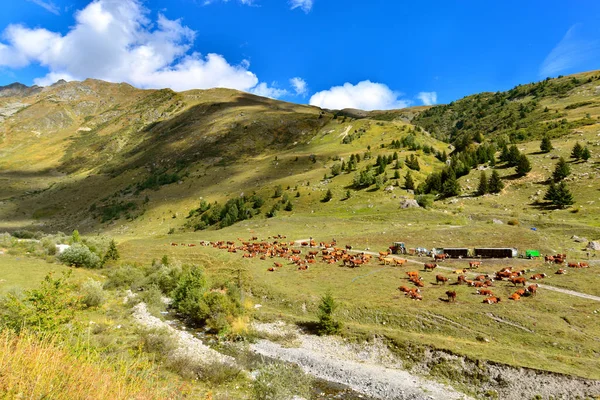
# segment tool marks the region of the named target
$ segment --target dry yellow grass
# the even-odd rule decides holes
[[[85,352],[75,355],[63,348],[57,340],[51,337],[39,338],[30,333],[15,334],[5,331],[0,334],[0,397],[8,399],[19,398],[70,399],[172,399],[185,397],[185,388],[171,386],[159,380],[155,369],[151,363],[139,360],[132,363],[109,363]]]

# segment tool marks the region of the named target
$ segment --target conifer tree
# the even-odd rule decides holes
[[[587,146],[582,150],[581,157],[581,159],[585,161],[587,161],[591,156],[591,154]]]
[[[554,182],[558,183],[568,176],[570,173],[570,168],[562,156],[557,163],[552,177]]]
[[[458,195],[460,192],[460,185],[457,180],[453,169],[450,169],[449,174],[448,172],[448,177],[445,181],[442,186],[442,195],[445,197],[450,197]]]
[[[526,155],[522,154],[521,154],[518,159],[516,167],[516,171],[517,175],[522,176],[524,176],[531,171],[532,167],[531,164]]]
[[[405,188],[408,190],[414,190],[415,188],[414,180],[413,180],[410,169],[409,171],[408,169],[406,176],[405,177]]]
[[[490,178],[488,182],[488,189],[489,193],[499,193],[504,187],[504,185],[497,171],[495,169],[492,173]]]
[[[583,149],[582,145],[578,142],[577,141],[573,148],[571,154],[571,158],[575,158],[577,160],[581,159]]]
[[[544,135],[541,142],[540,146],[540,150],[544,153],[546,153],[550,152],[553,148],[550,138],[546,135]]]
[[[479,183],[477,191],[477,195],[481,196],[487,193],[488,191],[488,179],[486,174],[485,171],[482,171],[480,177]]]

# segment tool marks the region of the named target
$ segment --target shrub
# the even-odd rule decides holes
[[[154,315],[158,315],[161,311],[165,309],[165,305],[163,301],[163,293],[157,285],[152,284],[144,288],[142,292],[139,295],[139,300],[145,303],[150,313]]]
[[[258,370],[258,375],[256,379],[253,383],[253,398],[257,400],[290,400],[296,397],[306,398],[310,398],[311,382],[311,378],[303,372],[301,368],[292,364],[274,363],[265,365]]]
[[[419,195],[415,198],[419,206],[420,206],[427,209],[432,207],[434,202],[434,196],[432,195]]]
[[[64,251],[57,257],[59,261],[65,264],[77,267],[95,268],[100,266],[101,262],[100,258],[94,253],[86,246],[82,244],[75,244]]]
[[[106,264],[108,262],[113,261],[117,261],[120,257],[116,244],[114,240],[111,240],[109,247],[103,258],[102,264]]]
[[[82,299],[81,300],[83,304],[87,307],[96,307],[101,305],[106,301],[106,296],[102,287],[102,283],[91,278],[84,282],[81,288]]]
[[[518,226],[520,224],[518,220],[516,219],[511,219],[507,221],[507,224],[513,226]]]
[[[142,285],[144,281],[144,273],[138,268],[127,265],[115,269],[108,272],[108,279],[104,285],[104,289],[117,289],[132,288],[136,289]]]
[[[339,333],[342,327],[341,322],[334,320],[333,315],[338,306],[335,301],[331,293],[327,293],[321,298],[321,302],[318,309],[318,315],[319,321],[317,325],[317,333],[321,335],[327,335]]]

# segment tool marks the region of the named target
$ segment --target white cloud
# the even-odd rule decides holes
[[[291,79],[290,78],[290,83],[297,95],[301,96],[305,96],[306,95],[308,90],[306,81],[299,77],[295,77]]]
[[[566,71],[575,72],[573,70],[587,63],[591,64],[600,62],[600,29],[598,26],[594,27],[583,26],[582,24],[575,24],[569,29],[561,40],[552,50],[545,59],[540,68],[540,77],[545,77],[554,76],[561,72]]]
[[[275,88],[274,86],[270,87],[265,83],[263,82],[254,87],[250,92],[256,95],[265,97],[274,98],[279,98],[289,94],[288,90]]]
[[[225,2],[229,2],[229,0],[205,0],[203,3],[204,6],[210,5],[219,1]],[[254,0],[238,0],[242,5],[246,5],[250,6],[254,5]]]
[[[300,8],[306,13],[310,12],[313,6],[313,0],[290,0],[289,3],[292,10],[298,8]]]
[[[392,91],[389,87],[384,84],[371,82],[367,80],[354,85],[346,83],[342,86],[336,86],[326,90],[316,93],[310,98],[309,104],[324,108],[333,109],[353,108],[365,110],[375,110],[398,109],[407,107],[411,102],[408,100],[400,99],[400,93]]]
[[[49,85],[58,79],[75,80],[95,78],[113,82],[127,82],[140,88],[156,88],[169,87],[179,91],[198,88],[224,87],[247,91],[256,91],[272,97],[282,95],[283,91],[260,84],[257,76],[249,70],[249,63],[245,60],[239,65],[232,65],[222,55],[211,53],[204,55],[191,51],[196,33],[182,24],[181,20],[170,20],[161,14],[155,22],[147,18],[148,12],[142,5],[141,0],[95,0],[76,13],[74,26],[64,35],[41,28],[32,29],[19,25],[10,25],[3,33],[4,43],[0,42],[0,67],[18,68],[34,64],[38,64],[48,69],[47,75],[35,80],[36,85]]]
[[[54,3],[50,1],[38,0],[27,0],[39,6],[56,15],[60,15],[60,11],[59,7],[54,4]]]
[[[421,100],[423,104],[428,106],[431,105],[435,105],[437,102],[437,93],[435,92],[420,92],[417,96],[417,98]]]

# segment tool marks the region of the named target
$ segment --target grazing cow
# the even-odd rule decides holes
[[[579,262],[580,269],[581,268],[589,268],[589,264],[585,262]]]
[[[477,289],[477,294],[487,296],[493,296],[493,294],[491,290],[489,289]]]
[[[188,247],[196,247],[196,244],[188,244]]]
[[[467,271],[467,269],[458,269],[453,271],[454,274],[465,274]]]
[[[415,300],[422,301],[422,297],[419,293],[411,291],[409,294],[411,298],[411,299]]]
[[[484,304],[495,304],[501,301],[501,298],[493,296],[485,299],[483,301]]]
[[[484,286],[490,287],[493,286],[493,280],[486,280],[483,282]]]
[[[447,254],[434,254],[434,260],[444,261],[448,258],[450,258],[451,257]]]
[[[436,284],[440,282],[442,282],[442,284],[445,284],[448,280],[449,279],[441,275],[436,275]]]
[[[485,281],[487,277],[488,278],[490,277],[487,275],[479,275],[475,277],[475,280],[478,281]]]
[[[306,270],[308,269],[308,265],[299,265],[298,270]]]
[[[477,281],[471,281],[469,284],[470,286],[479,288],[486,287],[486,286],[483,282]]]
[[[526,284],[526,279],[522,277],[513,277],[515,278],[511,278],[508,280],[516,286],[518,284],[522,284],[524,287]]]
[[[560,269],[556,271],[556,274],[566,274],[566,270],[562,269]]]
[[[529,286],[528,285],[527,290],[532,296],[536,294],[537,292],[537,288],[540,286],[537,284],[533,284]]]
[[[405,286],[401,286],[397,288],[399,289],[397,290],[399,290],[404,293],[407,293],[411,291],[411,289]]]
[[[178,244],[176,243],[172,243],[169,245],[174,246],[178,246]]]
[[[554,256],[545,256],[544,259],[546,263],[553,263],[555,260]]]
[[[420,287],[424,287],[424,283],[419,280],[414,279],[416,280],[411,280],[411,281],[415,286]]]
[[[352,250],[352,246],[350,245],[345,245],[346,250]]]
[[[382,257],[386,257],[391,253],[387,252],[379,252],[379,256]]]
[[[519,294],[520,296],[524,296],[526,293],[526,289],[518,289],[515,293]]]
[[[394,258],[390,257],[384,257],[380,260],[383,262],[383,265],[392,264],[394,262]]]
[[[457,279],[457,284],[466,283],[467,283],[467,280],[465,275],[459,275]]]
[[[530,277],[531,280],[539,280],[544,278],[548,276],[544,273],[542,274],[535,274]]]
[[[280,268],[284,265],[283,264],[278,262],[274,262],[274,266],[278,268]]]
[[[455,302],[457,296],[456,291],[446,291],[445,295],[446,294],[448,298],[449,303],[450,302]]]
[[[568,263],[568,267],[573,268],[578,268],[580,267],[580,263]]]
[[[406,275],[410,278],[419,278],[419,274],[418,271],[409,271],[405,273],[407,274]]]
[[[301,246],[305,247],[309,245],[309,242],[301,242]]]
[[[424,270],[427,271],[429,270],[432,271],[439,266],[435,263],[428,263],[424,264]]]
[[[520,300],[521,296],[518,293],[514,293],[508,298],[515,301]]]
[[[482,262],[480,261],[470,261],[469,263],[469,267],[472,268],[477,268],[481,266]]]
[[[270,272],[274,272],[275,270],[275,268],[273,267],[269,267],[268,270]]]
[[[407,263],[407,260],[405,259],[400,259],[394,258],[394,261],[395,265],[400,266],[402,266]]]

